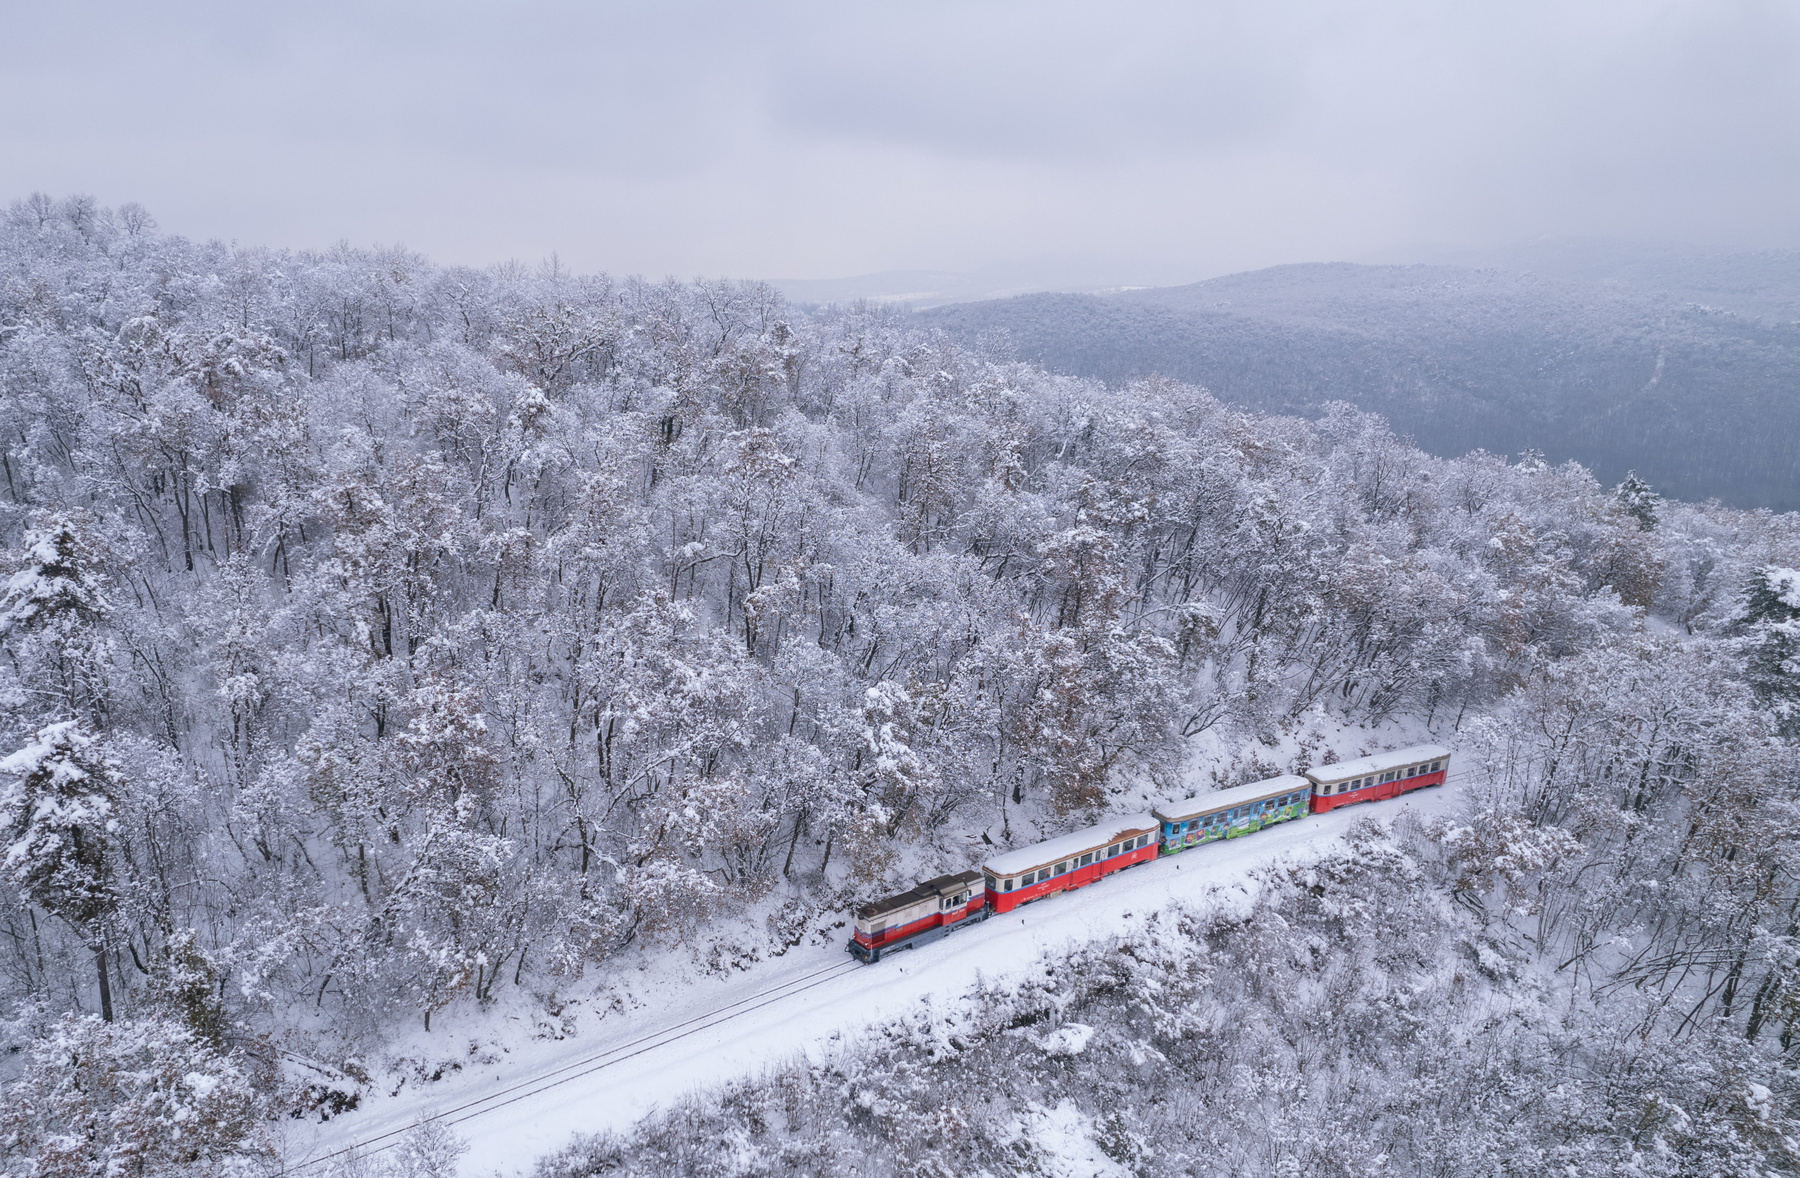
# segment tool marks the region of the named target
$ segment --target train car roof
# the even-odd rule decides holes
[[[1277,777],[1213,792],[1182,801],[1165,803],[1151,812],[1164,822],[1181,822],[1206,814],[1285,793],[1295,789],[1310,790],[1312,784],[1307,778],[1292,774],[1286,774]]]
[[[1159,825],[1154,816],[1148,813],[1138,813],[1124,816],[1039,843],[1001,854],[986,861],[983,865],[987,871],[997,876],[1008,876],[1058,861],[1097,847],[1102,847],[1127,835],[1155,830]]]
[[[870,902],[857,908],[854,914],[858,920],[867,920],[960,891],[966,886],[971,887],[982,879],[981,871],[971,870],[938,877],[921,883],[904,892]]]
[[[1307,771],[1307,776],[1317,782],[1333,782],[1404,766],[1417,762],[1450,757],[1451,749],[1442,745],[1429,744],[1409,747],[1344,762],[1318,766]]]

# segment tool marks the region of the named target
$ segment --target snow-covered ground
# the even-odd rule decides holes
[[[297,1126],[290,1131],[289,1156],[302,1173],[324,1173],[328,1156],[351,1145],[378,1150],[422,1118],[441,1116],[471,1145],[460,1171],[470,1178],[527,1173],[540,1155],[564,1145],[576,1132],[623,1128],[693,1088],[752,1074],[768,1063],[821,1047],[925,1003],[952,1003],[976,982],[1025,970],[1048,950],[1126,931],[1172,902],[1231,904],[1249,898],[1248,874],[1279,861],[1303,861],[1335,848],[1358,821],[1402,812],[1447,813],[1455,803],[1460,772],[1453,771],[1449,785],[1382,803],[1311,816],[1236,840],[1199,847],[1002,916],[872,967],[854,964],[840,940],[827,945],[804,945],[728,979],[702,978],[654,989],[641,1007],[570,1040],[520,1042],[429,1086],[406,1086],[395,1096],[375,1094],[356,1112],[322,1125]]]

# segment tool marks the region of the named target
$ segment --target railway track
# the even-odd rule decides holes
[[[863,968],[852,959],[796,978],[620,1044],[422,1118],[327,1152],[286,1165],[281,1173],[297,1178],[320,1174],[330,1163],[354,1155],[374,1157],[398,1145],[402,1137],[418,1125],[432,1121],[448,1127],[466,1123],[654,1050],[721,1025],[749,1013],[823,985]]]

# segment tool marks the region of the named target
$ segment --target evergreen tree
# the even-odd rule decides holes
[[[1747,676],[1758,698],[1771,708],[1786,735],[1800,735],[1800,570],[1765,566],[1751,575],[1737,627],[1746,661]]]
[[[1627,514],[1637,520],[1640,530],[1649,531],[1656,529],[1658,519],[1658,508],[1661,498],[1646,481],[1639,477],[1635,470],[1630,470],[1626,477],[1614,490],[1614,496]]]
[[[96,715],[107,695],[104,666],[106,650],[97,630],[110,609],[98,570],[99,554],[79,513],[48,513],[24,533],[21,563],[0,593],[0,638],[9,639],[35,710],[41,716]]]
[[[106,956],[107,925],[121,903],[115,874],[116,802],[121,786],[121,767],[104,753],[101,741],[72,719],[41,728],[31,743],[0,762],[0,773],[13,779],[0,794],[0,863],[23,899],[66,921],[93,951],[103,1018],[112,1021],[113,1008]]]

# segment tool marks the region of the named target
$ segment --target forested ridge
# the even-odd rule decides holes
[[[1391,872],[1431,912],[1390,974],[1444,979],[1466,944],[1486,978],[1524,978],[1592,1017],[1625,994],[1646,1058],[1706,1061],[1682,1086],[1615,1085],[1622,1112],[1557,1131],[1680,1166],[1700,1148],[1670,1125],[1737,1126],[1720,1155],[1745,1175],[1792,1164],[1797,957],[1795,702],[1800,700],[1800,519],[1677,502],[1534,455],[1434,458],[1342,403],[1309,420],[1231,409],[1200,388],[1157,378],[1112,387],[1003,358],[880,307],[799,311],[758,283],[621,281],[541,267],[443,268],[402,250],[273,251],[161,235],[143,209],[32,197],[0,220],[0,528],[7,555],[0,669],[0,981],[6,1046],[0,1172],[198,1174],[273,1164],[269,1118],[332,1113],[381,1067],[384,1035],[520,991],[550,1002],[644,948],[692,955],[696,970],[779,951],[852,900],[1088,821],[1129,785],[1244,780],[1265,750],[1313,725],[1410,719],[1458,742],[1482,779],[1478,818],[1342,872]],[[1308,881],[1266,903],[1312,940],[1266,950],[1353,985],[1346,954],[1381,952],[1373,914],[1308,911]],[[1155,1030],[1167,1061],[1197,1049],[1198,1019],[1173,1012]],[[1193,764],[1201,738],[1246,750],[1238,763]],[[1547,1082],[1580,1084],[1577,1053],[1551,1054]],[[569,1167],[625,1165],[614,1141]]]
[[[1497,453],[1541,449],[1554,461],[1578,459],[1613,484],[1634,468],[1674,497],[1784,510],[1800,508],[1800,332],[1792,313],[1797,283],[1792,255],[1748,255],[1648,273],[1626,270],[1603,281],[1465,266],[1289,265],[1192,284],[1103,295],[1041,294],[935,308],[920,315],[967,341],[1004,338],[1016,354],[1059,371],[1121,384],[1156,374],[1204,385],[1234,407],[1315,416],[1336,400],[1385,416],[1394,429],[1435,454],[1453,456],[1481,446]],[[1741,290],[1723,281],[1735,269],[1742,272]]]

